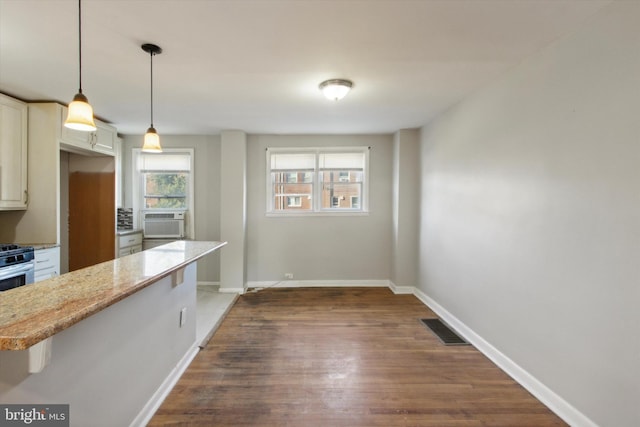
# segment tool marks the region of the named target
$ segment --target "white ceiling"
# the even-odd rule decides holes
[[[160,134],[215,134],[224,129],[239,129],[252,133],[387,133],[423,125],[440,112],[489,82],[554,40],[575,30],[611,1],[605,0],[360,0],[218,1],[210,0],[83,0],[83,89],[99,118],[114,124],[122,134],[143,134],[150,123],[150,57],[139,47],[144,43],[157,43],[164,52],[154,58],[154,125]],[[77,0],[0,0],[0,91],[27,100],[54,100],[67,104],[78,90],[77,25]],[[340,102],[327,101],[318,90],[318,84],[328,78],[346,78],[354,81],[354,89]]]

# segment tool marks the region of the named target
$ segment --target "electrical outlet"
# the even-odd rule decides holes
[[[187,307],[183,307],[180,311],[180,321],[179,323],[180,327],[184,326],[186,322]]]
[[[294,276],[293,273],[286,273],[284,274],[285,278],[286,279],[293,279]]]

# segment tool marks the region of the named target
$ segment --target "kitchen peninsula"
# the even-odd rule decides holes
[[[5,403],[38,404],[69,404],[71,425],[143,425],[198,351],[196,343],[196,260],[221,248],[226,242],[177,241],[0,294],[0,402]]]

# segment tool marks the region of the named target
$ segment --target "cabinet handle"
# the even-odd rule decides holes
[[[24,203],[27,204],[28,204],[29,198],[28,192],[26,189],[24,192],[24,199],[25,199]]]
[[[92,148],[95,147],[95,146],[97,142],[97,136],[96,132],[93,132],[89,133],[88,137],[87,137],[89,145],[91,145]]]

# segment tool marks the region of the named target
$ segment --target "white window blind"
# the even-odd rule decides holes
[[[157,154],[149,154],[141,153],[138,158],[139,162],[138,166],[138,170],[142,172],[161,172],[165,171],[182,172],[189,172],[191,169],[191,157],[189,153]]]
[[[315,168],[315,153],[273,153],[271,156],[271,170],[280,172],[285,171],[313,171]]]
[[[364,153],[360,152],[353,153],[349,152],[345,153],[337,152],[339,153],[319,153],[319,168],[323,170],[356,170],[360,171],[364,170],[365,158]]]

